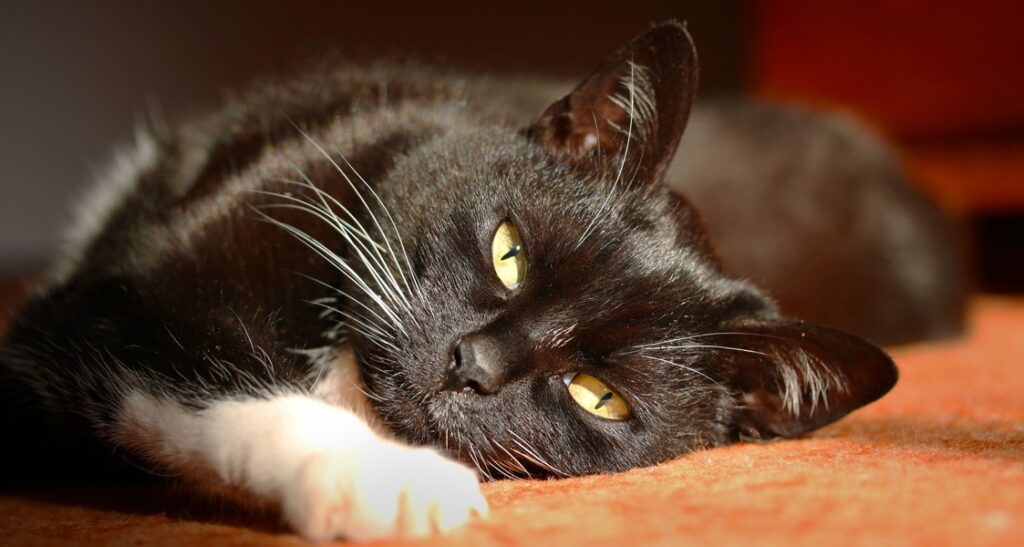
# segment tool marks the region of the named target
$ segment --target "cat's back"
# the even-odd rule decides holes
[[[331,140],[329,154],[344,149],[361,174],[371,181],[388,169],[390,160],[437,134],[464,126],[498,125],[514,131],[528,127],[547,104],[572,90],[568,81],[525,76],[472,74],[415,63],[382,62],[364,66],[331,61],[305,68],[297,75],[255,84],[228,98],[220,108],[185,120],[170,130],[144,132],[133,152],[122,156],[72,229],[72,246],[58,279],[81,267],[140,269],[139,265],[168,264],[233,280],[253,275],[243,262],[230,260],[234,246],[275,237],[272,226],[253,222],[246,203],[264,189],[283,193],[300,172],[334,187],[326,189],[344,200],[347,190],[328,159],[308,143],[309,138]],[[706,221],[714,245],[729,272],[753,280],[778,299],[786,313],[853,331],[883,343],[940,335],[958,330],[963,300],[962,261],[950,244],[955,232],[939,211],[907,184],[889,148],[846,119],[797,109],[773,107],[743,100],[703,101],[695,109],[668,177],[669,185],[692,201]],[[213,249],[226,259],[220,264],[191,252],[195,248]],[[245,284],[256,287],[281,280],[260,278]],[[194,244],[206,236],[217,239],[207,246]]]
[[[948,336],[960,331],[965,294],[964,264],[956,227],[936,206],[910,185],[891,147],[848,116],[735,99],[707,101],[693,113],[675,161],[667,176],[671,187],[688,198],[702,215],[713,243],[729,273],[753,280],[778,300],[784,312],[809,321],[824,323],[865,336],[882,344]]]

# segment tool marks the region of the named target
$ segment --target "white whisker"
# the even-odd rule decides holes
[[[682,345],[645,346],[644,350],[660,350],[664,351],[671,350],[683,350],[706,349],[717,349],[741,352],[746,353],[755,354],[763,356],[768,356],[767,354],[754,350],[729,346],[717,345],[691,344],[685,344]]]
[[[506,430],[513,438],[513,442],[517,444],[523,452],[519,453],[525,458],[544,469],[557,475],[565,477],[570,475],[558,469],[545,459],[519,435],[510,429],[506,428]]]
[[[500,443],[496,440],[492,440],[493,444],[499,449],[506,454],[518,469],[524,476],[532,476],[526,467],[521,463],[517,457]]]
[[[254,190],[251,192],[293,202],[293,204],[274,203],[261,205],[261,208],[274,208],[298,210],[313,214],[339,231],[346,230],[358,236],[364,241],[376,247],[380,252],[385,249],[367,234],[336,215],[331,211],[325,211],[314,204],[287,194],[268,191]],[[307,187],[304,183],[285,179],[274,179],[275,181]]]
[[[339,150],[335,146],[335,150],[342,159],[367,189],[378,203],[391,224],[394,231],[403,255],[409,275],[418,292],[422,291],[415,276],[399,230],[388,209],[377,193]],[[391,253],[401,274],[402,271],[393,253]],[[388,241],[385,235],[386,245]],[[403,272],[403,279],[406,277]],[[406,283],[408,289],[408,280]]]
[[[720,383],[704,373],[698,370],[683,364],[667,360],[662,358],[645,355],[642,357],[657,361],[679,368],[690,371],[703,377],[716,384],[720,384]]]
[[[370,249],[357,240],[353,240],[349,235],[348,230],[342,229],[343,223],[337,217],[328,201],[334,204],[346,214],[358,228],[358,232],[366,239],[373,241],[368,232],[354,215],[336,199],[318,188],[311,181],[298,167],[293,165],[294,169],[306,180],[306,184],[293,182],[314,192],[324,207],[316,210],[335,218],[338,222],[329,222],[345,240],[349,242],[357,256],[378,282],[378,286],[382,289],[393,303],[410,311],[409,303],[380,253],[382,249],[376,242],[374,248]],[[371,264],[367,256],[373,260],[376,264]],[[386,277],[387,284],[380,279]],[[307,206],[314,206],[307,202]]]
[[[629,120],[626,140],[618,172],[603,203],[588,225],[573,249],[578,249],[596,228],[612,198],[618,189],[618,184],[621,179],[628,157],[633,132],[634,120],[635,95],[636,95],[634,82],[636,65],[631,60],[630,64],[630,78],[628,86],[629,93],[628,114]],[[610,99],[618,106],[624,110],[623,105],[615,96]],[[610,121],[606,120],[610,125],[615,126]]]
[[[390,323],[365,304],[363,302],[344,291],[309,276],[305,276],[304,274],[299,274],[314,282],[319,284],[356,304],[372,315],[376,319],[375,323],[383,327],[389,327]],[[323,305],[321,302],[317,304]]]
[[[329,153],[325,150],[307,133],[298,126],[293,124],[296,130],[330,163],[349,185],[353,192],[364,208],[377,228],[383,239],[397,267],[397,260],[391,247],[386,233],[361,193],[348,175]]]
[[[257,213],[261,215],[268,221],[278,226],[299,239],[349,279],[379,306],[384,313],[388,315],[394,325],[405,333],[405,329],[401,320],[392,308],[385,302],[383,298],[370,287],[346,261],[329,249],[322,243],[305,232],[289,224],[279,221],[257,209]]]

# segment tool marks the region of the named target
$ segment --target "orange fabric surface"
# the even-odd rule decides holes
[[[691,454],[666,464],[615,475],[552,481],[495,482],[484,486],[493,511],[492,517],[451,536],[415,544],[420,545],[728,545],[771,544],[1024,545],[1024,311],[1024,300],[981,299],[973,306],[970,335],[952,343],[904,348],[893,352],[903,375],[893,392],[875,404],[807,438],[763,444],[743,444]],[[299,545],[304,543],[273,524],[273,517],[242,517],[180,501],[168,507],[164,492],[120,490],[115,491],[6,493],[0,496],[0,544],[101,545],[181,545],[205,542],[221,545]]]

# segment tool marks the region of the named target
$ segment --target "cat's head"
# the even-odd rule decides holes
[[[409,441],[437,445],[493,474],[578,474],[611,471],[659,462],[692,450],[748,438],[792,437],[816,429],[885,394],[896,381],[896,368],[881,350],[848,334],[779,317],[771,300],[750,284],[723,274],[693,209],[667,191],[660,181],[679,144],[697,89],[697,60],[686,28],[672,22],[654,27],[612,55],[567,96],[551,105],[523,132],[470,127],[442,134],[399,162],[387,176],[405,183],[381,186],[385,200],[403,205],[393,215],[403,246],[392,254],[393,296],[381,294],[383,305],[365,298],[352,316],[367,388],[386,422]]]

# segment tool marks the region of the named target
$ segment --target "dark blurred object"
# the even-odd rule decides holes
[[[5,332],[5,328],[24,299],[31,293],[33,288],[42,278],[41,274],[24,271],[8,271],[0,268],[0,337]]]
[[[987,215],[974,218],[971,224],[973,239],[979,244],[975,250],[975,265],[978,285],[988,292],[1007,293],[1024,291],[1024,220],[1024,214],[1012,215]]]

